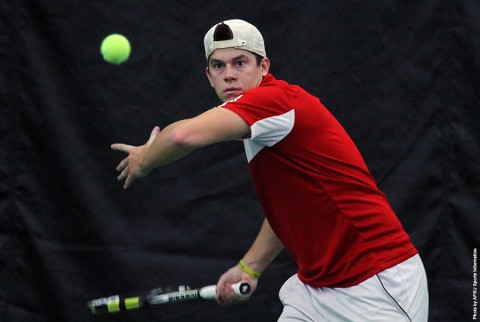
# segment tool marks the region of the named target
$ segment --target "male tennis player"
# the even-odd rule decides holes
[[[256,239],[239,263],[221,276],[217,284],[217,302],[223,305],[238,301],[229,285],[242,280],[250,281],[255,290],[261,273],[285,246],[298,265],[298,273],[285,282],[280,291],[280,299],[285,307],[278,321],[411,321],[426,322],[428,314],[428,292],[425,270],[417,251],[394,213],[385,196],[378,188],[358,150],[343,128],[318,99],[299,87],[276,79],[269,72],[270,62],[266,55],[263,37],[256,27],[242,20],[228,20],[213,26],[203,38],[207,63],[206,76],[223,104],[191,119],[182,120],[165,127],[161,132],[158,127],[154,128],[146,144],[138,147],[115,143],[112,148],[129,154],[117,167],[119,180],[125,180],[124,188],[128,188],[136,178],[144,177],[153,169],[170,163],[201,147],[221,141],[243,139],[250,171],[266,217]]]

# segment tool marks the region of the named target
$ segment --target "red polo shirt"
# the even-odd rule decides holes
[[[343,128],[319,100],[301,88],[276,79],[269,73],[259,87],[250,90],[222,106],[240,115],[251,126],[251,137],[244,142],[252,178],[265,214],[273,230],[297,262],[299,278],[306,284],[321,287],[345,287],[355,285],[383,270],[391,267],[415,255],[417,251],[394,213],[384,194],[379,190],[356,146]]]

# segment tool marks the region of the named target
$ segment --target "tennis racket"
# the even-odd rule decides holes
[[[196,289],[192,289],[188,286],[181,285],[173,288],[157,288],[131,295],[116,295],[95,299],[87,302],[87,308],[91,314],[108,314],[129,311],[139,309],[145,307],[163,304],[197,300],[201,299],[206,300],[214,300],[216,295],[216,285],[211,285]],[[236,295],[247,298],[250,294],[252,290],[251,285],[246,282],[240,282],[231,285]]]

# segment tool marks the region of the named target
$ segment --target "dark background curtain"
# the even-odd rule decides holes
[[[479,246],[480,112],[480,2],[475,0],[379,1],[182,1],[126,0],[104,1],[3,0],[0,4],[0,137],[0,321],[276,321],[282,309],[277,293],[282,284],[297,268],[285,252],[263,273],[258,290],[248,302],[224,308],[210,302],[169,305],[112,316],[91,317],[85,310],[86,300],[108,295],[178,284],[197,286],[215,283],[219,275],[239,260],[255,237],[263,218],[250,179],[241,142],[220,143],[197,151],[177,163],[155,171],[125,192],[117,181],[115,167],[124,155],[109,149],[112,142],[143,144],[154,125],[164,126],[179,119],[191,117],[219,103],[204,74],[203,36],[212,25],[225,19],[242,18],[256,25],[263,33],[274,76],[302,86],[321,99],[356,141],[370,168],[420,252],[428,273],[430,294],[430,321],[470,321],[473,317],[474,250]],[[98,49],[103,38],[110,33],[123,33],[133,44],[129,62],[116,67],[103,61]]]

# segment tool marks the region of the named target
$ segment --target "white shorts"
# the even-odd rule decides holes
[[[323,321],[332,322],[340,321],[363,322],[367,321],[372,322],[376,321],[383,322],[427,322],[429,304],[427,283],[425,270],[419,255],[415,256],[393,267],[383,271],[355,286],[344,288],[321,288],[308,286],[300,281],[297,275],[292,276],[282,287],[279,295],[284,307],[283,311],[278,321],[285,322],[298,321],[319,322]]]

